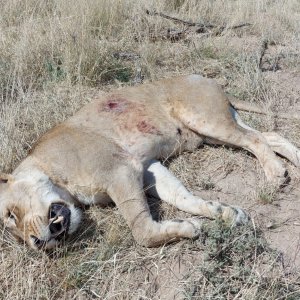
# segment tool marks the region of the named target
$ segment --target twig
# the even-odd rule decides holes
[[[250,23],[242,23],[240,24],[228,27],[224,26],[219,27],[214,33],[214,35],[221,35],[222,32],[226,29],[230,30],[237,29],[243,27],[253,25]]]
[[[208,31],[209,29],[213,29],[217,27],[218,26],[209,23],[197,22],[193,22],[184,20],[174,17],[169,16],[163,13],[161,13],[154,11],[150,12],[149,10],[145,10],[147,14],[153,16],[159,16],[166,19],[171,20],[177,23],[180,23],[189,27],[196,27],[195,32],[198,33],[204,33]],[[253,25],[249,23],[243,23],[241,24],[235,25],[230,27],[222,26],[218,28],[214,34],[216,35],[220,35],[226,28],[231,29],[235,29],[243,27]]]
[[[265,56],[266,51],[268,48],[268,43],[265,39],[262,43],[261,49],[260,52],[259,65],[259,69],[262,70],[263,60],[264,54]]]
[[[150,39],[155,42],[155,41],[160,40],[170,40],[173,42],[175,42],[182,39],[186,37],[186,32],[187,34],[188,30],[189,29],[181,30],[168,29],[166,34],[160,34],[158,35],[150,34]]]
[[[195,26],[210,28],[214,28],[215,26],[211,24],[200,23],[192,22],[188,21],[173,17],[167,15],[163,13],[160,13],[155,11],[151,12],[148,10],[146,10],[146,14],[153,16],[159,16],[166,19],[171,20],[175,22],[183,24],[190,27],[197,27]]]
[[[238,25],[235,25],[228,28],[230,29],[235,29],[247,26],[251,26],[253,24],[249,23],[242,23]]]

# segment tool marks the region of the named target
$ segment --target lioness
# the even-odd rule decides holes
[[[54,128],[41,137],[27,158],[25,158],[11,175],[1,174],[0,179],[0,213],[5,225],[17,239],[24,240],[33,249],[49,249],[58,245],[64,237],[73,232],[79,227],[81,219],[80,205],[115,203],[129,226],[136,241],[141,244],[150,247],[182,238],[195,238],[201,228],[201,219],[171,220],[157,222],[153,220],[146,201],[145,192],[169,203],[186,212],[211,218],[221,218],[232,224],[244,224],[250,219],[242,209],[217,202],[207,201],[192,195],[159,161],[181,153],[187,150],[193,150],[203,143],[222,144],[241,147],[253,153],[258,159],[268,180],[280,184],[286,181],[287,171],[273,151],[285,157],[297,166],[300,166],[300,151],[286,140],[275,133],[260,133],[244,124],[218,85],[212,80],[196,75],[190,75],[121,89],[102,95],[84,107],[72,117]]]

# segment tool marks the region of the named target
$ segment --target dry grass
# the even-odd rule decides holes
[[[299,93],[300,5],[298,0],[272,1],[170,0],[151,1],[89,0],[3,0],[0,6],[0,170],[8,172],[24,157],[34,142],[43,132],[64,119],[96,95],[98,88],[104,89],[133,83],[140,67],[146,81],[179,74],[198,73],[215,78],[227,92],[244,100],[258,102],[268,111],[292,111],[300,108]],[[21,245],[16,245],[4,231],[0,243],[1,252],[0,299],[245,299],[299,299],[299,272],[288,276],[273,252],[257,238],[256,231],[230,232],[218,224],[204,232],[205,241],[186,241],[156,249],[147,249],[136,246],[116,209],[93,208],[87,214],[87,226],[63,248],[50,255],[31,252]],[[213,149],[206,147],[193,154],[186,154],[170,163],[170,167],[189,188],[202,195],[238,203],[241,194],[250,211],[257,200],[260,189],[257,184],[262,178],[258,165],[248,154],[223,148]],[[300,121],[289,122],[245,113],[242,117],[259,130],[278,130],[300,147]],[[163,18],[146,14],[147,9],[187,20],[214,24],[216,28],[205,33],[188,32],[183,40],[175,41],[157,38],[154,43],[153,36],[164,36],[169,29],[184,30],[185,26]],[[265,73],[259,67],[261,46],[265,40],[269,45],[262,62]],[[179,216],[179,212],[164,205],[164,217]],[[116,54],[122,52],[138,54],[138,59],[124,59]],[[244,186],[230,186],[224,178],[236,180],[235,173]],[[253,24],[239,29],[229,29],[234,25],[246,22]],[[298,179],[292,186],[300,185]],[[292,175],[297,171],[290,167]],[[224,31],[217,32],[224,25]],[[281,70],[274,72],[275,67]]]

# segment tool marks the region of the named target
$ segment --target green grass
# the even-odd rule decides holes
[[[193,272],[187,276],[185,294],[187,299],[273,299],[298,299],[300,295],[299,273],[290,283],[288,277],[285,277],[282,266],[282,254],[270,248],[262,233],[251,226],[238,227],[232,228],[225,226],[221,221],[216,221],[207,224],[204,228],[202,239],[204,246],[204,260],[202,264],[195,266]],[[257,269],[258,264],[263,265],[263,269],[259,272]]]

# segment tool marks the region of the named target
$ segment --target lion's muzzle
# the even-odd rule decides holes
[[[67,234],[69,230],[71,219],[71,211],[65,204],[61,203],[52,203],[49,209],[49,228],[50,234],[47,239],[39,238],[34,235],[30,235],[30,237],[35,246],[40,249],[43,248],[49,248],[50,241],[55,243],[64,238]]]

